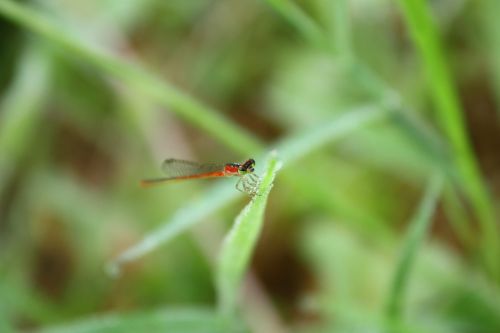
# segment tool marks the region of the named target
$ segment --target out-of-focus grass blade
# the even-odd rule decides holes
[[[486,189],[483,183],[467,138],[460,108],[445,62],[442,50],[426,3],[417,0],[405,1],[400,1],[413,36],[421,52],[430,76],[431,86],[443,128],[448,136],[453,149],[454,162],[460,175],[459,182],[465,189],[470,200],[473,204],[475,211],[481,222],[484,238],[482,245],[482,252],[485,259],[487,269],[496,277],[500,274],[500,265],[496,257],[500,251],[499,236],[499,229],[494,225],[495,213]],[[398,109],[402,109],[402,102],[399,94],[362,63],[356,59],[351,62],[359,81],[383,103]],[[301,11],[300,15],[308,17],[300,8],[288,2],[282,2],[289,6],[293,6],[294,10]],[[293,26],[300,30],[299,26],[291,19],[287,15],[283,15],[289,22]],[[414,114],[406,119],[414,126]],[[305,35],[306,39],[316,45],[312,40]],[[273,6],[280,13],[280,9]],[[432,150],[437,147],[433,146]]]
[[[118,78],[136,91],[143,93],[162,106],[169,109],[193,125],[202,129],[229,147],[245,155],[259,151],[263,148],[259,141],[244,129],[233,124],[215,110],[200,103],[186,94],[178,90],[163,79],[148,72],[136,64],[120,59],[97,47],[84,44],[81,39],[73,38],[64,27],[59,27],[32,9],[8,0],[0,0],[0,14],[51,41],[62,48],[72,56],[83,59],[109,74]]]
[[[414,217],[410,223],[408,232],[401,253],[400,259],[395,272],[388,300],[387,315],[392,322],[397,322],[404,310],[404,298],[413,265],[419,249],[425,238],[429,226],[443,186],[443,179],[441,174],[436,174],[431,180],[425,193],[422,201]]]
[[[483,239],[481,248],[486,268],[495,278],[499,278],[500,266],[498,261],[499,247],[499,230],[495,223],[495,212],[484,184],[473,152],[468,138],[462,111],[452,79],[446,61],[440,40],[431,15],[428,3],[417,0],[399,0],[402,10],[412,37],[424,63],[439,122],[448,139],[453,151],[456,164],[460,174],[461,181],[481,223]]]
[[[278,159],[275,152],[270,154],[265,172],[260,183],[257,193],[249,203],[245,207],[237,217],[231,229],[228,233],[225,239],[220,253],[219,262],[216,274],[217,287],[219,300],[219,307],[222,313],[227,314],[231,314],[236,310],[237,298],[239,294],[239,286],[249,263],[250,258],[263,224],[264,212],[267,203],[267,199],[273,184],[277,171],[281,168],[282,164]]]
[[[497,116],[500,121],[500,61],[497,60],[500,59],[500,29],[498,25],[498,14],[500,11],[500,2],[496,0],[484,0],[476,3],[475,5],[479,7],[479,23],[481,23],[483,27],[483,33],[485,36],[484,40],[479,40],[485,42],[484,44],[489,52],[489,57],[490,65],[493,71],[493,79],[495,86],[495,90],[497,102]]]
[[[331,49],[331,44],[317,23],[304,13],[293,1],[287,0],[267,0],[265,1],[290,22],[294,25],[297,30],[303,35],[305,39],[323,49]]]
[[[120,273],[120,266],[128,262],[135,260],[152,251],[193,226],[211,214],[236,201],[239,197],[238,193],[235,193],[234,185],[226,183],[221,183],[210,188],[202,195],[184,206],[175,212],[171,218],[164,222],[163,226],[152,232],[144,238],[141,242],[125,251],[121,254],[112,262],[108,265],[107,269],[110,274],[115,275]]]
[[[8,179],[16,163],[23,155],[33,142],[34,129],[40,119],[40,112],[43,102],[44,97],[49,86],[48,79],[50,68],[48,55],[40,46],[35,43],[28,43],[19,62],[18,69],[13,83],[5,94],[0,106],[0,191],[5,180]]]
[[[276,148],[280,153],[280,157],[286,165],[295,161],[314,150],[318,147],[323,145],[332,140],[342,137],[346,134],[364,126],[377,121],[388,115],[390,111],[386,109],[381,109],[375,106],[362,106],[345,113],[344,115],[335,117],[333,121],[325,121],[321,124],[312,128],[303,131],[302,133],[286,138],[277,144]]]
[[[201,196],[179,210],[158,229],[146,236],[144,240],[124,252],[114,261],[108,267],[111,273],[117,273],[120,265],[134,260],[153,250],[191,227],[206,217],[236,201],[239,197],[232,185],[223,183],[213,187],[208,190]],[[388,114],[387,110],[380,109],[373,107],[360,107],[347,111],[345,115],[335,117],[300,134],[293,135],[286,139],[280,141],[275,147],[280,153],[280,158],[283,162],[283,167],[290,165],[307,154],[352,132],[381,120]],[[263,158],[257,160],[262,162]]]
[[[339,56],[349,60],[352,54],[350,17],[348,0],[341,0],[335,1],[325,0],[316,1],[316,5],[321,16],[325,26],[325,32],[330,40],[334,50],[338,53]]]
[[[140,313],[109,315],[86,320],[62,326],[40,330],[37,332],[44,333],[107,333],[111,332],[118,333],[135,333],[139,332],[160,333],[168,332],[189,333],[210,333],[229,332],[226,328],[226,324],[217,314],[210,310],[202,309],[169,309]]]

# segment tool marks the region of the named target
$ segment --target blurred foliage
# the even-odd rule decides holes
[[[500,135],[499,120],[500,83],[498,1],[339,0],[183,1],[178,0],[0,1],[0,331],[71,332],[500,332]],[[251,200],[234,189],[235,179],[174,183],[152,189],[139,188],[139,179],[159,174],[161,160],[170,157],[213,162],[240,161],[254,156],[265,194]],[[275,148],[283,167],[268,198],[274,168],[265,167],[266,155]]]

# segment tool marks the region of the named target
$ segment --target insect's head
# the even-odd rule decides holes
[[[255,164],[255,160],[253,159],[249,159],[243,163],[239,168],[239,174],[244,175],[244,174],[253,173],[254,171]]]

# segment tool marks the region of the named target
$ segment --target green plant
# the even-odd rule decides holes
[[[498,233],[496,203],[497,150],[487,151],[498,138],[477,115],[477,110],[494,109],[488,81],[498,82],[494,45],[476,49],[481,40],[495,41],[500,31],[492,21],[493,1],[433,4],[416,1],[399,1],[400,13],[392,2],[266,0],[261,2],[157,1],[125,2],[118,0],[79,3],[0,0],[0,39],[2,43],[0,91],[0,331],[32,330],[43,332],[103,332],[170,331],[183,332],[288,331],[299,332],[368,331],[419,332],[495,332],[499,326]],[[198,180],[144,191],[137,186],[139,179],[155,173],[162,157],[230,161],[252,157],[262,178],[258,195],[251,199],[236,192],[231,179],[219,179],[213,186]],[[243,277],[250,272],[252,293],[240,299]],[[479,141],[484,136],[489,144],[478,142],[476,152],[471,147],[469,129]],[[114,279],[102,272],[104,263],[116,274]],[[489,75],[479,83],[474,75],[483,71]],[[477,161],[483,162],[487,172],[481,175]],[[483,62],[483,52],[489,52],[491,63]]]

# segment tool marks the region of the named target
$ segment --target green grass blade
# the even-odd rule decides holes
[[[484,239],[482,243],[482,251],[486,267],[494,276],[498,276],[500,263],[495,259],[499,251],[498,237],[499,232],[494,223],[495,219],[495,213],[488,194],[483,183],[467,138],[461,111],[451,79],[446,67],[442,50],[425,3],[418,0],[400,0],[401,5],[405,12],[412,33],[421,52],[431,79],[431,86],[433,94],[439,113],[440,121],[446,133],[453,148],[454,163],[460,175],[460,183],[463,185],[481,223]],[[398,109],[402,109],[402,102],[399,94],[382,80],[363,64],[356,60],[352,62],[353,68],[358,71],[357,75],[364,85],[384,104]],[[292,26],[296,27],[300,31],[296,23],[284,15]],[[301,16],[308,16],[302,12]],[[409,122],[414,122],[410,117]],[[295,6],[295,10],[301,10]]]
[[[405,294],[408,287],[408,283],[415,260],[419,250],[426,236],[429,226],[443,187],[443,179],[440,174],[436,174],[431,180],[424,195],[423,199],[418,209],[416,214],[410,223],[402,250],[399,262],[396,269],[392,283],[388,300],[387,315],[388,319],[394,322],[398,322],[404,310],[404,304]]]
[[[122,265],[137,259],[156,249],[170,240],[189,229],[208,216],[229,205],[237,201],[240,197],[235,191],[234,184],[222,183],[210,188],[202,195],[178,210],[166,221],[160,227],[144,237],[142,241],[126,250],[122,253],[114,260],[108,264],[107,270],[110,274],[115,275],[119,274]]]
[[[278,159],[275,153],[271,153],[256,196],[249,202],[237,217],[231,229],[225,238],[220,254],[219,263],[216,274],[216,278],[219,302],[219,307],[222,313],[227,314],[231,314],[236,310],[237,298],[239,294],[239,286],[248,267],[251,255],[254,249],[264,221],[264,213],[267,202],[268,196],[271,190],[277,171],[281,168],[282,164]]]
[[[19,62],[15,81],[13,83],[3,96],[0,107],[0,194],[6,180],[9,178],[17,163],[27,150],[32,148],[31,143],[34,139],[35,130],[38,125],[41,118],[40,114],[49,84],[50,69],[49,58],[42,48],[34,42],[27,45]]]
[[[498,237],[499,233],[495,223],[495,212],[480,174],[475,157],[468,139],[462,111],[452,79],[447,66],[445,56],[427,3],[419,0],[400,0],[399,2],[403,11],[409,30],[424,63],[429,80],[430,87],[439,121],[448,139],[453,151],[456,164],[461,176],[461,180],[474,207],[481,224],[483,236],[483,253],[487,270],[497,279],[499,276],[499,263],[496,259],[499,253]]]
[[[479,38],[479,43],[484,43],[485,49],[488,53],[488,59],[492,70],[492,76],[495,90],[497,105],[497,116],[500,121],[500,61],[497,60],[500,59],[500,30],[498,27],[498,14],[500,11],[500,2],[497,0],[483,0],[476,3],[479,8],[479,16],[480,20],[479,22],[482,26],[482,32],[484,35],[484,39]]]
[[[346,0],[339,0],[332,3],[334,17],[333,21],[334,25],[334,34],[335,48],[338,53],[346,58],[350,58],[352,54],[351,35],[350,18],[349,7],[348,9],[349,2]]]
[[[305,130],[300,134],[286,138],[277,144],[276,148],[280,153],[281,158],[286,165],[294,162],[304,156],[318,147],[323,145],[330,141],[341,137],[357,129],[381,120],[388,116],[390,111],[386,109],[382,109],[375,106],[362,106],[353,109],[341,116],[337,116],[330,121],[325,121],[321,124],[312,128]]]
[[[162,106],[169,109],[189,123],[202,129],[221,142],[232,149],[245,155],[260,151],[263,147],[257,139],[245,130],[233,124],[215,110],[200,103],[186,94],[178,90],[163,79],[156,76],[142,68],[137,64],[119,58],[95,46],[84,44],[81,39],[75,38],[69,34],[65,28],[58,26],[35,11],[18,3],[6,0],[0,0],[0,14],[22,26],[49,40],[76,58],[83,59],[106,73],[115,77],[129,86],[131,90],[140,92]]]
[[[351,34],[349,3],[347,0],[339,0],[335,1],[325,0],[321,0],[317,2],[318,9],[325,26],[325,29],[331,42],[333,48],[339,56],[343,57],[346,59],[350,59],[352,55]]]
[[[296,4],[289,0],[264,0],[297,29],[302,36],[311,43],[319,47],[319,48],[328,50],[331,49],[331,44],[318,24],[302,11]]]
[[[108,265],[109,272],[114,274],[118,273],[121,265],[139,258],[152,251],[193,226],[206,217],[235,202],[240,197],[235,193],[234,184],[221,183],[211,188],[198,198],[177,211],[173,216],[163,223],[161,227],[151,232],[139,243],[126,250]],[[311,152],[348,134],[381,120],[387,115],[388,111],[371,107],[359,107],[346,112],[343,116],[336,116],[305,132],[293,135],[281,141],[274,146],[280,151],[280,156],[284,168]]]
[[[166,310],[158,310],[149,312],[126,314],[108,315],[85,320],[71,324],[41,330],[37,332],[44,333],[99,333],[112,332],[117,333],[156,332],[160,333],[167,332],[190,333],[212,332],[214,333],[227,332],[225,323],[217,314],[212,311],[204,309],[170,309]]]

